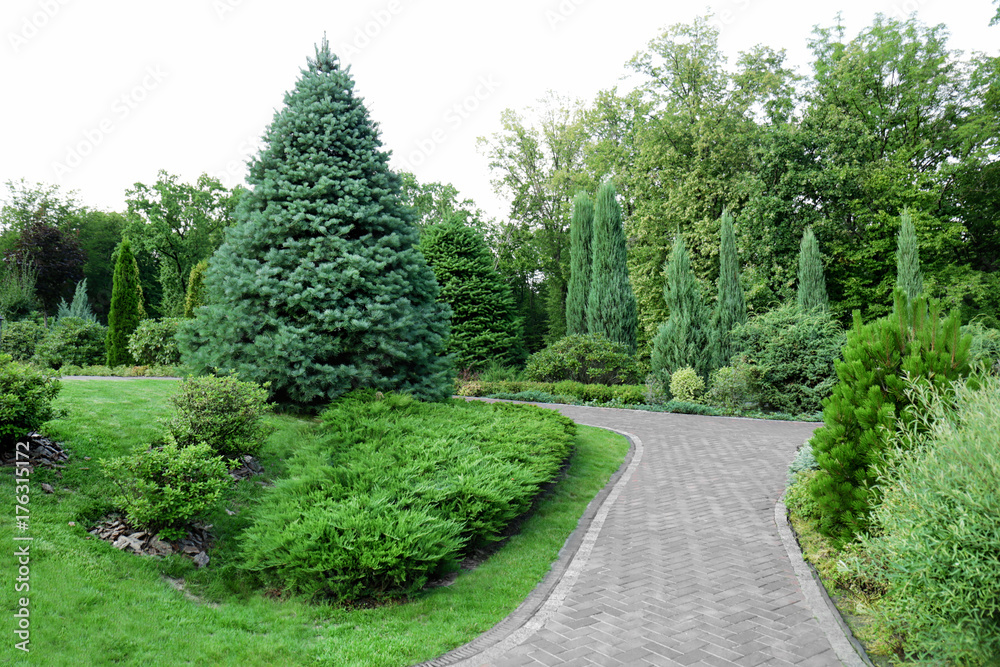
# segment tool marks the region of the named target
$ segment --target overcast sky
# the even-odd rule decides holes
[[[350,69],[393,157],[393,167],[414,171],[421,182],[449,181],[491,215],[502,216],[506,205],[493,195],[486,158],[476,151],[476,138],[497,131],[502,109],[524,110],[549,90],[590,101],[598,90],[614,86],[625,72],[624,63],[666,27],[714,11],[723,51],[733,62],[738,52],[759,43],[787,50],[791,63],[803,73],[810,71],[807,42],[814,24],[830,26],[839,10],[851,37],[879,12],[902,19],[914,10],[924,23],[948,25],[951,49],[997,55],[1000,27],[987,27],[997,8],[988,0],[846,0],[836,3],[777,0],[717,0],[711,3],[638,0],[354,0],[174,0],[156,3],[119,0],[4,0],[0,13],[0,89],[5,97],[0,108],[0,182],[23,178],[77,190],[81,202],[91,207],[122,211],[125,190],[137,181],[151,184],[161,168],[192,182],[205,171],[231,186],[244,182],[245,161],[323,34]]]

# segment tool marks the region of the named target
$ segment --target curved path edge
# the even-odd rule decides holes
[[[623,435],[631,444],[622,464],[601,491],[591,500],[577,525],[562,548],[553,566],[523,602],[509,615],[479,637],[437,658],[420,664],[415,667],[444,667],[448,666],[471,667],[488,664],[522,642],[541,627],[558,608],[572,587],[586,563],[613,503],[629,480],[642,459],[643,447],[641,440],[633,434],[606,427],[577,422],[581,426],[591,426]]]

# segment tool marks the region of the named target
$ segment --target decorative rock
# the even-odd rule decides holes
[[[76,522],[72,521],[70,521],[69,523],[68,521],[68,526],[74,527],[76,526]]]
[[[55,492],[52,486],[46,483],[41,483],[40,485],[42,489],[45,493],[51,494]]]
[[[199,569],[206,566],[209,562],[209,557],[203,550],[195,556],[193,560],[196,565]]]

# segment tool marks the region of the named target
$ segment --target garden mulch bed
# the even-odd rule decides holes
[[[44,467],[58,470],[65,467],[65,463],[69,458],[70,452],[59,443],[55,442],[39,433],[29,433],[27,438],[17,441],[21,443],[27,442],[28,452],[27,460],[25,459],[23,446],[18,452],[16,448],[8,452],[0,452],[0,465],[13,466],[19,461],[27,461],[30,468]]]

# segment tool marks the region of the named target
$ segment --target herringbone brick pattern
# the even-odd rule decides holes
[[[785,472],[797,446],[809,437],[815,424],[758,421],[571,407],[561,411],[580,422],[631,432],[641,439],[645,449],[637,468],[610,509],[593,549],[569,595],[536,633],[492,663],[498,667],[550,665],[754,667],[758,665],[818,667],[840,664],[803,597],[774,523],[774,506],[783,489]]]

